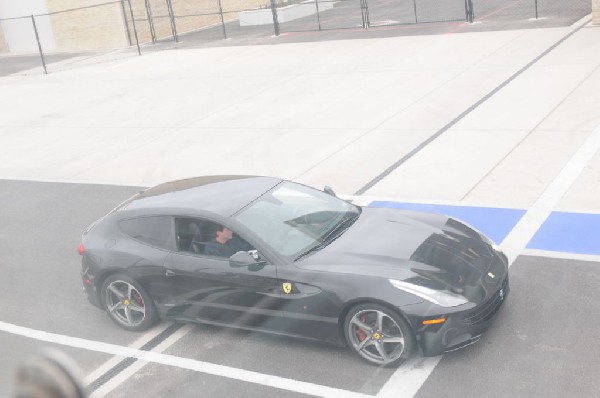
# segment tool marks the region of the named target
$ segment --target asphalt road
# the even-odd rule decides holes
[[[461,396],[496,397],[532,397],[594,396],[600,385],[595,371],[600,344],[595,332],[600,326],[600,320],[593,315],[597,312],[596,290],[600,282],[599,263],[521,256],[511,268],[511,293],[496,322],[480,342],[463,350],[445,355],[418,393],[417,397]],[[80,338],[126,346],[138,338],[140,334],[127,332],[114,325],[105,314],[87,302],[81,293],[80,260],[76,250],[80,235],[86,226],[137,191],[138,187],[33,182],[0,180],[0,261],[4,275],[0,280],[0,320],[17,325]],[[285,338],[214,327],[197,326],[166,350],[167,354],[370,395],[375,395],[392,374],[391,370],[371,366],[344,349]],[[159,364],[149,364],[125,379],[110,393],[112,397],[139,396],[157,397],[168,396],[299,396],[303,394]],[[4,362],[0,375],[0,397],[10,397],[13,371],[21,360],[46,344],[24,337],[0,332],[0,356]],[[88,374],[107,360],[109,355],[82,349],[61,347]]]
[[[39,54],[25,55],[12,55],[0,54],[0,76],[7,76],[16,73],[32,69],[34,68],[39,69],[39,73],[43,73],[42,61]],[[44,58],[47,65],[49,65],[83,55],[80,53],[60,53],[58,54],[46,54]]]

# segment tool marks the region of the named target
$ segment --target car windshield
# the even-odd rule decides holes
[[[296,258],[318,248],[324,247],[346,230],[358,217],[360,213],[360,208],[329,194],[298,184],[284,182],[265,194],[233,217],[252,231],[278,253],[282,256]]]

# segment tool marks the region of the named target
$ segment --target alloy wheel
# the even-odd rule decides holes
[[[381,365],[386,365],[398,360],[405,351],[405,337],[401,328],[392,316],[380,310],[370,309],[365,309],[356,313],[350,320],[347,327],[347,335],[351,344],[356,352],[364,358],[371,362]]]
[[[131,327],[135,327],[141,324],[146,319],[146,307],[142,295],[135,286],[127,282],[120,280],[115,280],[106,287],[105,294],[105,302],[107,310],[114,319],[125,326]]]

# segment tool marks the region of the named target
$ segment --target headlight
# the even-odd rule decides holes
[[[454,307],[468,303],[468,300],[464,297],[451,292],[434,290],[429,288],[393,279],[389,279],[389,281],[394,287],[422,298],[432,303],[445,307]]]

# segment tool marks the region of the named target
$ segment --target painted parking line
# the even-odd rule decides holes
[[[159,336],[173,324],[166,322],[157,325],[150,329],[128,346],[131,348],[140,349]],[[90,373],[84,378],[83,382],[88,385],[96,380],[116,366],[123,360],[119,357],[114,357],[109,360]]]
[[[598,126],[573,156],[527,212],[521,216],[516,224],[502,241],[501,245],[507,255],[510,267],[518,256],[522,253],[534,236],[541,228],[543,224],[550,216],[560,200],[572,185],[600,148],[600,126]],[[439,360],[431,362],[424,372],[406,371],[400,367],[383,387],[381,392],[387,391],[393,385],[401,385],[403,379],[414,382],[416,391],[424,384],[437,366]]]
[[[452,216],[461,219],[479,229],[500,245],[508,256],[510,264],[527,248],[547,251],[566,252],[588,255],[600,254],[600,214],[567,213],[554,211],[559,202],[594,156],[600,149],[600,125],[588,137],[557,176],[535,202],[526,212],[522,210],[437,204],[420,204],[386,201],[371,200],[370,205],[432,211]]]
[[[341,397],[368,398],[372,396],[346,390],[290,379],[202,361],[165,354],[154,351],[146,351],[124,346],[106,343],[53,333],[20,326],[0,321],[0,331],[50,343],[118,356],[122,358],[127,357],[136,359],[145,363],[155,363],[232,379],[315,396],[336,398]],[[159,347],[164,350],[176,342],[180,338],[174,338],[166,344]]]
[[[550,216],[560,201],[600,149],[600,125],[588,137],[564,167],[535,202],[507,237],[502,241],[501,245],[503,249],[512,263],[517,256],[522,253],[543,224]]]
[[[539,251],[581,255],[589,255],[596,256],[600,255],[600,214],[564,212],[552,211],[526,246],[527,249]],[[369,204],[370,207],[382,207],[430,212],[452,217],[465,222],[482,232],[498,244],[505,239],[527,211],[522,209],[482,207],[478,206],[396,202],[388,200],[384,201],[374,201]]]
[[[545,221],[526,247],[529,249],[553,251],[590,255],[600,255],[600,214],[566,213],[568,212],[553,212]]]

